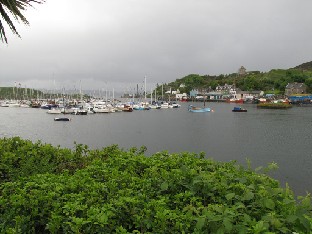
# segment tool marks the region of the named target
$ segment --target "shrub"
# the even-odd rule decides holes
[[[198,155],[191,153],[169,154],[165,151],[148,157],[144,156],[144,148],[139,150],[135,148],[125,151],[116,146],[112,146],[99,150],[76,151],[78,159],[71,170],[65,169],[61,171],[55,170],[62,161],[52,164],[53,168],[23,176],[14,176],[11,181],[2,182],[0,189],[0,233],[7,233],[191,233],[307,233],[311,232],[311,208],[309,196],[303,197],[296,201],[292,192],[288,187],[284,189],[280,187],[277,181],[264,174],[259,174],[249,169],[245,169],[234,162],[223,163],[203,158],[203,154]],[[16,152],[21,144],[23,149],[25,144],[29,144],[28,148],[33,149],[30,142],[20,141],[17,147],[6,147]],[[37,145],[39,154],[46,145]],[[53,150],[63,152],[63,149],[56,148]],[[62,157],[66,163],[67,157]]]

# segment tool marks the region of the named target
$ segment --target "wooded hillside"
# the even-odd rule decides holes
[[[164,90],[167,91],[171,89],[175,90],[179,89],[181,93],[186,92],[187,94],[193,89],[209,89],[213,90],[219,85],[229,84],[230,85],[235,84],[236,87],[246,91],[259,90],[265,91],[267,93],[284,94],[285,88],[287,84],[292,82],[305,83],[308,88],[307,92],[312,92],[312,62],[308,62],[300,65],[294,68],[284,69],[273,69],[268,72],[252,71],[248,71],[248,68],[244,75],[238,75],[237,73],[216,75],[207,75],[191,74],[164,85]],[[158,86],[157,91],[158,94],[161,94],[161,86]]]

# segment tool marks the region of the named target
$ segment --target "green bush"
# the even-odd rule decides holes
[[[62,149],[58,147],[54,147],[49,144],[44,144],[39,141],[34,143],[28,140],[23,140],[17,136],[12,138],[5,138],[0,140],[0,182],[16,180],[19,177],[23,177],[43,173],[60,173],[64,170],[74,171],[84,167],[89,158],[85,156],[88,151],[87,146],[77,145],[73,151],[68,149]]]
[[[42,154],[42,162],[32,159],[27,168],[33,163],[35,169],[41,162],[45,167],[41,169],[37,168],[28,174],[23,170],[21,175],[12,167],[6,168],[6,173],[13,176],[1,182],[0,191],[0,233],[293,233],[311,233],[311,208],[309,195],[296,201],[290,188],[282,189],[277,181],[264,174],[259,174],[249,169],[245,169],[234,162],[223,163],[204,158],[204,156],[191,153],[169,154],[165,152],[157,153],[149,157],[144,156],[145,147],[139,149],[133,148],[128,151],[123,150],[114,145],[100,150],[89,150],[79,144],[74,151],[66,150],[39,143],[32,143],[18,139],[4,139],[1,143],[1,165],[13,161],[14,155],[23,155],[22,160],[26,163],[27,150],[31,150],[33,156]],[[11,160],[3,162],[3,155],[12,156]],[[71,160],[75,161],[70,167],[66,166]],[[50,160],[52,163],[50,169],[46,162]],[[20,169],[27,170],[22,165],[18,164]]]

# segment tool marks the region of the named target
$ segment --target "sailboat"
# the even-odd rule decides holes
[[[144,78],[144,102],[142,102],[142,101],[138,103],[139,104],[133,106],[133,109],[136,110],[149,110],[152,108],[149,105],[149,104],[146,99],[146,75]]]
[[[208,112],[212,111],[211,108],[205,106],[205,95],[204,98],[204,106],[203,108],[192,106],[194,105],[189,105],[188,107],[188,111],[193,112],[199,113]]]
[[[54,121],[70,121],[71,119],[67,117],[58,117],[54,118]],[[65,101],[65,96],[63,96],[63,100],[64,112],[64,116],[65,114],[65,106],[66,108]]]

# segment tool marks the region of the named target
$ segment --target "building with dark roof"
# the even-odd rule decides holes
[[[304,83],[299,83],[295,82],[293,83],[288,83],[285,89],[285,95],[290,96],[296,94],[301,94],[306,93],[307,87]]]

